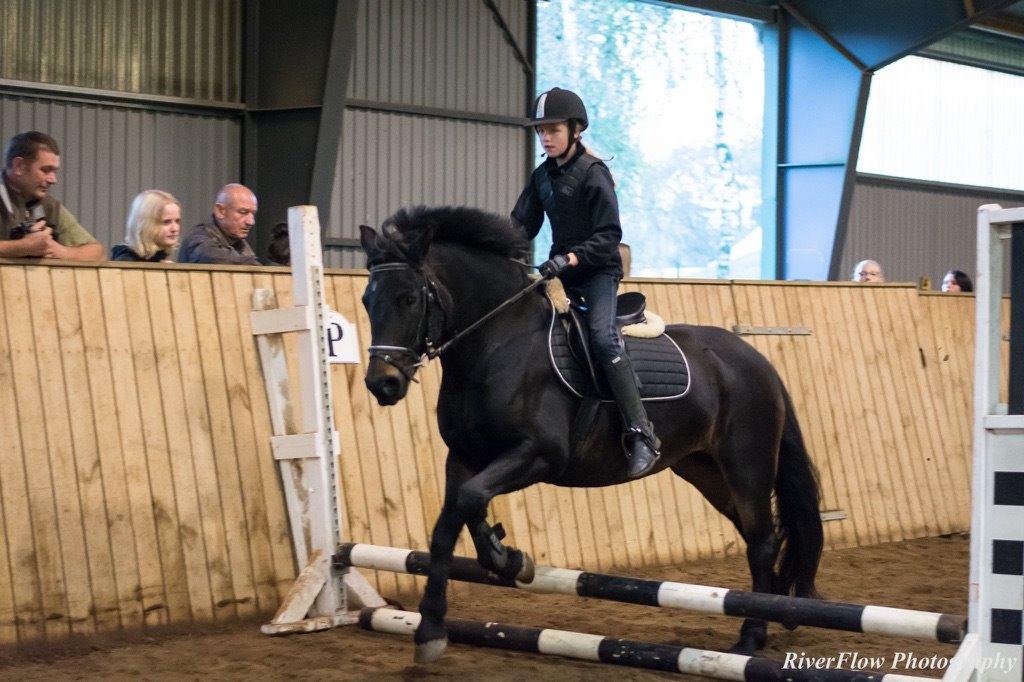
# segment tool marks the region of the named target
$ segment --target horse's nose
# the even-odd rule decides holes
[[[385,374],[373,378],[367,377],[366,384],[371,393],[375,396],[379,404],[383,406],[395,405],[403,396],[402,383],[398,377]]]

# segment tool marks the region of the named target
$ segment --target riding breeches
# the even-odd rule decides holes
[[[567,293],[575,303],[585,305],[588,311],[586,316],[591,350],[598,363],[605,366],[623,353],[624,345],[615,324],[619,278],[609,273],[598,272],[584,280],[566,286]]]

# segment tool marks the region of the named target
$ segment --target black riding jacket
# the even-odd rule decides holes
[[[512,218],[523,227],[531,240],[537,236],[546,212],[552,227],[552,245],[550,256],[572,252],[579,258],[579,265],[568,269],[561,277],[567,284],[580,281],[597,272],[607,272],[621,278],[623,274],[618,247],[622,234],[617,202],[612,177],[606,165],[578,143],[577,150],[567,162],[559,167],[554,158],[549,158],[536,168],[512,211]]]

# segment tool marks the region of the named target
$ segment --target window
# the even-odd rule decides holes
[[[616,183],[624,236],[632,251],[633,276],[761,278],[762,232],[760,222],[765,62],[757,28],[752,24],[654,4],[616,0],[539,0],[537,4],[537,92],[557,86],[578,92],[586,104],[592,127],[584,135],[585,143],[608,164]],[[537,241],[537,258],[547,257],[551,233],[545,227]]]
[[[907,57],[884,68],[873,77],[857,168],[861,172],[962,184],[1024,190],[1024,125],[1024,77],[920,57]]]

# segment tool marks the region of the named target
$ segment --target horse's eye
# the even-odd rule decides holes
[[[410,294],[405,297],[404,302],[408,305],[410,306],[416,303],[417,297],[414,295]]]

